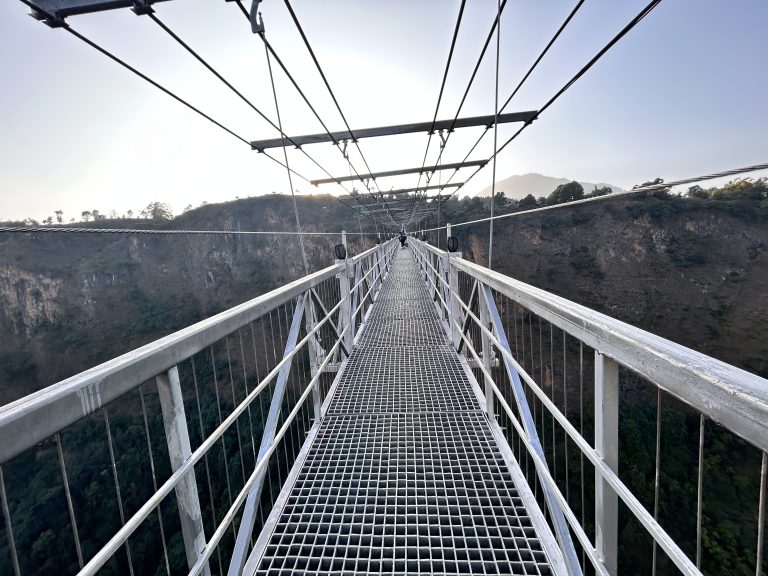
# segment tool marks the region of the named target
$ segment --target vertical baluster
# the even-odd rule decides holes
[[[158,488],[156,474],[152,445],[144,396],[143,385],[139,386],[140,397],[147,447],[150,463],[150,468],[154,493],[157,492]],[[163,551],[164,561],[166,568],[166,573],[170,576],[170,567],[165,534],[163,517],[162,513],[161,504],[157,508],[159,526]],[[204,433],[201,427],[201,435],[204,439]]]
[[[567,354],[566,345],[566,335],[565,331],[562,331],[563,339],[563,388],[564,414],[567,420],[569,417],[568,413],[567,390],[567,365],[566,358]],[[570,505],[569,472],[568,443],[569,441],[567,433],[563,429],[564,445],[565,467],[565,475],[566,501]]]
[[[619,390],[618,363],[595,350],[595,449],[604,461],[614,472],[618,472],[618,422]],[[596,468],[595,475],[595,537],[596,549],[609,574],[614,576],[617,572],[618,497]]]
[[[762,568],[763,560],[763,548],[765,515],[766,497],[766,488],[768,473],[768,454],[765,452],[762,453],[759,500],[758,511],[758,525],[756,561],[756,576],[763,574]]]
[[[583,342],[579,341],[579,435],[584,436],[583,400],[584,396],[583,379]],[[580,494],[581,516],[581,526],[586,529],[586,512],[585,489],[584,458],[584,452],[579,449],[580,459]],[[582,550],[582,565],[586,565],[586,553]]]
[[[0,464],[0,498],[6,529],[6,533],[13,569],[14,575],[19,576],[21,575],[13,531],[8,501],[6,491],[3,470]]]
[[[246,357],[244,351],[244,347],[242,333],[242,328],[238,330],[239,343],[243,372],[243,379],[246,399],[250,394],[248,383],[248,379],[246,361]],[[249,426],[251,439],[252,454],[255,467],[256,459],[255,438],[253,430],[252,409],[251,403],[249,404],[247,409],[248,413]]]
[[[125,526],[125,518],[122,500],[118,471],[116,465],[113,442],[111,432],[108,410],[106,406],[103,409],[103,415],[105,423],[107,435],[110,459],[115,487],[121,526]],[[125,544],[130,575],[134,574],[131,549],[129,540],[126,540]]]
[[[657,388],[657,406],[656,429],[656,445],[655,462],[654,485],[654,520],[658,521],[659,497],[660,465],[660,445],[662,414],[662,399],[661,388]],[[655,539],[653,539],[652,556],[652,576],[655,576],[657,571],[657,544]]]
[[[202,441],[204,441],[207,437],[203,423],[199,389],[196,373],[196,367],[193,355],[190,359],[191,363],[195,393],[198,417]],[[209,497],[211,505],[212,527],[217,526],[217,520],[216,507],[212,487],[208,451],[204,456],[204,461]],[[221,551],[217,546],[217,559],[219,567],[219,572],[222,573]]]
[[[73,505],[64,458],[62,443],[59,432],[54,437],[57,448],[58,458],[61,474],[64,486],[66,500],[71,523],[78,561],[79,567],[83,569],[83,557]]]
[[[218,421],[219,426],[221,426],[223,419],[218,385],[218,381],[215,356],[213,346],[210,347],[212,369],[212,373],[214,380],[214,387],[217,407]],[[230,508],[233,502],[230,477],[229,473],[227,449],[225,438],[226,434],[222,434],[221,439],[223,466],[225,475]],[[233,534],[236,534],[236,529],[233,521],[232,526]]]
[[[238,404],[235,390],[233,373],[229,342],[229,337],[225,336],[224,340],[226,353],[228,364],[228,368],[233,404],[232,408],[233,412],[237,408]],[[239,459],[240,460],[243,485],[244,486],[246,482],[245,466],[242,445],[240,427],[240,418],[237,418],[235,422],[235,429],[236,433]]]
[[[705,417],[702,413],[700,416],[699,431],[698,469],[697,496],[697,509],[696,532],[696,565],[700,570],[701,564],[701,545],[703,498],[704,450]]]

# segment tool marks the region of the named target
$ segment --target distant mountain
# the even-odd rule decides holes
[[[514,175],[496,182],[496,191],[503,191],[508,198],[521,199],[530,194],[537,198],[543,196],[548,196],[557,186],[570,182],[570,179],[547,176],[535,173],[530,173],[521,175]],[[611,184],[601,183],[580,182],[586,192],[592,191],[594,187],[610,186],[615,193],[624,190],[619,187]],[[491,190],[490,186],[475,194],[475,196],[490,196]]]

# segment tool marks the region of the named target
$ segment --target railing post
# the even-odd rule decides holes
[[[617,362],[595,350],[595,449],[604,461],[614,472],[618,473],[618,425],[619,387],[618,366]],[[596,470],[595,475],[595,511],[596,549],[609,574],[613,575],[617,574],[618,496]]]
[[[314,378],[318,373],[320,364],[322,363],[325,354],[316,333],[308,339],[308,347],[311,377]],[[305,303],[306,307],[305,311],[306,317],[307,333],[311,332],[316,327],[316,314],[315,305],[312,299],[310,291],[305,294]],[[319,384],[319,379],[315,384],[312,391],[314,414],[315,421],[319,422],[321,418],[321,409],[322,401]]]
[[[161,406],[171,467],[174,472],[191,456],[191,449],[178,371],[177,367],[173,366],[166,372],[155,377]],[[188,566],[193,567],[206,544],[194,469],[190,469],[175,488]],[[206,562],[203,574],[210,576],[210,568]]]
[[[489,374],[492,366],[492,350],[490,340],[486,332],[481,329],[482,357],[483,366]],[[494,392],[493,387],[488,376],[484,376],[485,386],[484,390],[486,403],[486,409],[489,419],[495,420],[494,403]],[[488,304],[484,298],[479,298],[478,303],[479,303],[480,317],[481,322],[484,327],[491,329],[490,314]]]
[[[450,315],[450,322],[453,347],[457,350],[461,341],[462,308],[459,302],[459,284],[458,275],[459,271],[457,267],[453,265],[453,260],[462,258],[462,252],[449,253],[448,267],[449,279]]]
[[[354,334],[352,328],[352,305],[350,291],[350,273],[354,273],[353,268],[346,259],[341,261],[337,259],[335,263],[343,265],[343,270],[336,275],[339,280],[339,285],[341,304],[339,314],[339,325],[338,329],[340,334],[348,325],[351,328],[345,332],[343,336],[343,342],[348,353],[351,353]]]

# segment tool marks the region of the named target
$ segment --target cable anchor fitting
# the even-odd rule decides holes
[[[251,7],[250,14],[251,29],[254,34],[264,34],[264,25],[262,16],[258,9],[260,4],[262,0],[253,0]]]
[[[445,146],[447,141],[445,134],[445,130],[441,129],[438,133],[439,136],[441,141],[440,148],[444,149]]]
[[[138,16],[151,14],[155,12],[151,5],[154,0],[133,0],[133,4],[132,11]]]

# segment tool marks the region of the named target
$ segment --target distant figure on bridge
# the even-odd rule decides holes
[[[404,231],[401,231],[399,238],[399,240],[401,244],[401,248],[405,248],[407,245],[406,243],[407,237]]]

